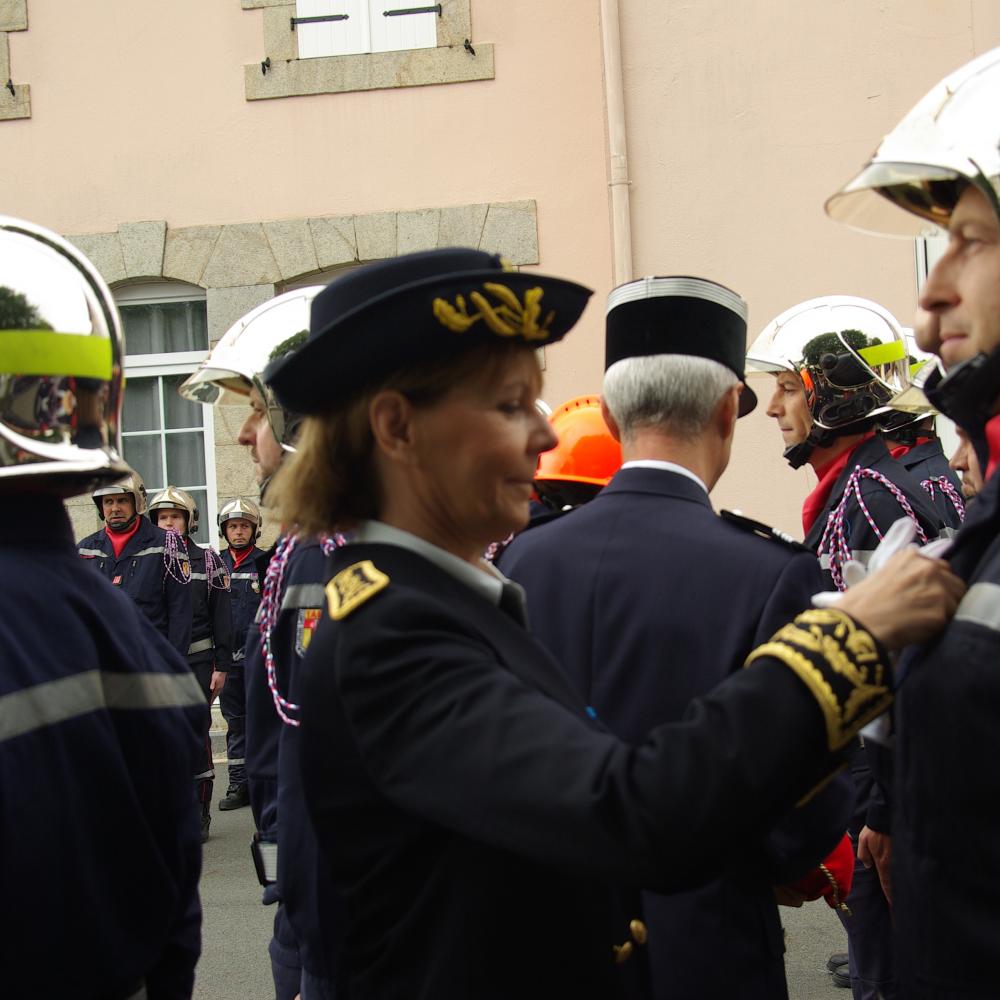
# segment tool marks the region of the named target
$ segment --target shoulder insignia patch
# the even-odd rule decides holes
[[[297,655],[301,657],[305,655],[315,631],[322,617],[322,608],[304,608],[299,610],[296,624],[295,647]]]
[[[389,577],[376,568],[369,559],[354,564],[339,573],[325,587],[330,617],[335,620],[342,620],[389,584]]]
[[[781,543],[797,552],[812,552],[806,546],[789,535],[777,529],[733,511],[722,510],[719,515],[723,520],[757,536],[772,541]]]

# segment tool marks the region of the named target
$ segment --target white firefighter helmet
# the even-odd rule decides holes
[[[885,138],[862,171],[826,202],[826,211],[832,218],[863,230],[905,236],[926,235],[930,227],[946,227],[952,211],[966,184],[973,183],[984,193],[1000,218],[1000,65],[1000,47],[974,59],[942,80],[913,108]]]
[[[130,472],[122,457],[119,422],[122,396],[122,337],[119,317],[111,292],[95,268],[79,250],[54,233],[31,223],[0,215],[0,489],[25,488],[24,481],[30,478],[46,491],[69,497]]]
[[[277,401],[272,390],[263,380],[264,369],[272,361],[294,350],[308,334],[311,302],[324,286],[311,286],[279,295],[250,311],[230,327],[198,369],[179,388],[180,395],[193,401],[214,405],[245,404],[252,388],[257,389],[265,403],[272,432],[284,450],[292,451],[297,422],[296,416],[283,408]]]
[[[239,518],[248,520],[255,526],[254,539],[259,539],[263,526],[263,520],[260,509],[255,502],[244,497],[237,497],[224,504],[219,512],[217,520],[219,531],[225,537],[224,525],[226,521]]]
[[[151,520],[156,523],[155,511],[162,509],[176,509],[185,512],[187,516],[187,534],[194,536],[198,526],[199,514],[197,506],[192,496],[182,489],[170,485],[159,491],[149,500],[148,509]]]
[[[907,350],[902,328],[890,312],[875,302],[854,296],[826,296],[805,301],[785,311],[768,324],[747,351],[748,367],[767,372],[793,371],[803,379],[813,419],[822,429],[833,430],[854,424],[889,409],[889,400],[907,385]]]
[[[104,519],[103,507],[101,498],[108,495],[127,494],[132,496],[135,506],[135,512],[138,517],[147,512],[147,491],[143,481],[139,474],[133,471],[116,482],[100,487],[92,493],[92,498],[97,508],[100,518]]]

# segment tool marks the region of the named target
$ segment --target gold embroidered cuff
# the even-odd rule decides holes
[[[825,715],[829,750],[838,750],[848,743],[865,724],[888,708],[892,699],[889,668],[882,662],[881,650],[873,636],[858,626],[847,614],[832,608],[807,610],[776,633],[771,640],[755,649],[747,659],[746,666],[761,657],[773,657],[788,666],[810,690]]]

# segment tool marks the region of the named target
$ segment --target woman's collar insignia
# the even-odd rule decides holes
[[[380,591],[387,587],[390,581],[388,576],[376,568],[369,559],[353,564],[336,575],[326,586],[325,590],[327,598],[329,615],[334,620],[342,620]]]

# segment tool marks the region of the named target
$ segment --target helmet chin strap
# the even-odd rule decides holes
[[[802,441],[788,447],[783,451],[783,456],[792,469],[797,469],[808,462],[816,448],[828,447],[838,436],[837,432],[819,427],[814,424],[807,437]]]
[[[107,527],[113,532],[118,533],[122,533],[128,531],[136,520],[138,516],[136,512],[133,513],[124,524],[118,527],[113,526],[105,519]]]
[[[936,372],[929,377],[924,388],[925,394],[934,406],[970,434],[978,434],[991,417],[992,411],[1000,391],[1000,346],[989,354],[981,353],[955,366],[942,376]]]
[[[990,457],[983,428],[990,419],[1000,390],[1000,346],[989,354],[981,353],[955,366],[943,375],[938,372],[933,372],[925,384],[924,393],[933,406],[952,420],[965,431],[974,447],[981,465],[985,469]]]

